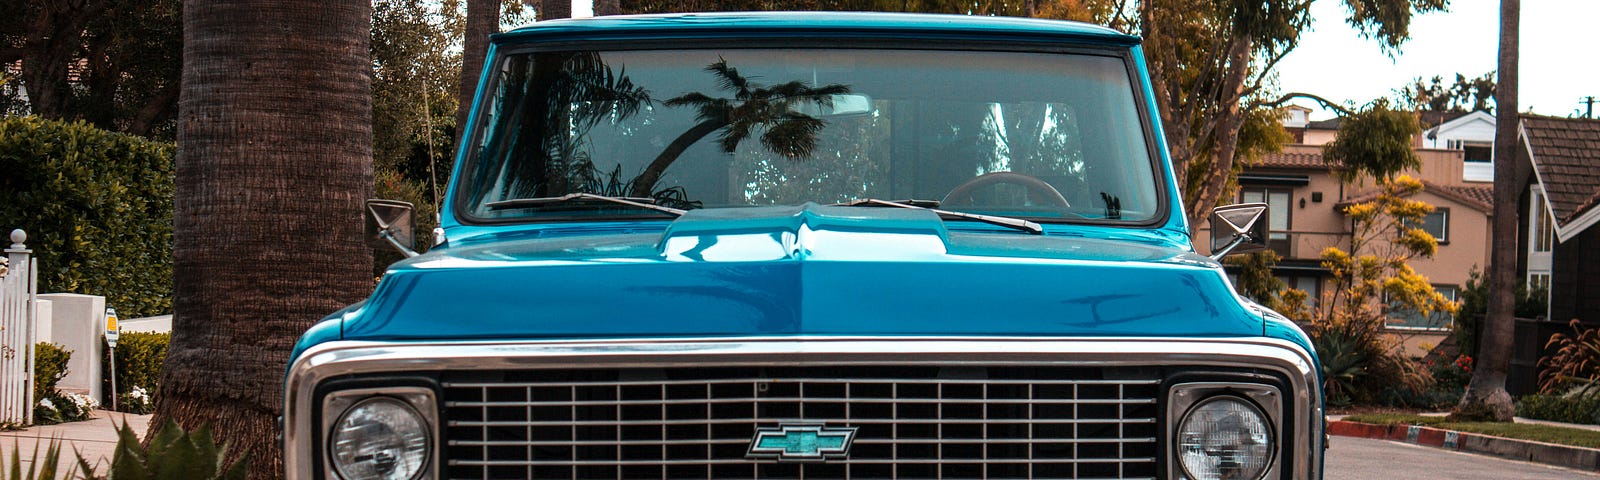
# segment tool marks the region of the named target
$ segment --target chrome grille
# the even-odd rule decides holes
[[[570,371],[448,372],[444,375],[445,473],[453,479],[564,478],[1152,478],[1156,477],[1158,376],[1138,369],[1051,367],[852,367],[780,368],[611,369]],[[801,423],[858,428],[849,458],[818,463],[797,463],[747,459],[745,454],[757,428]]]

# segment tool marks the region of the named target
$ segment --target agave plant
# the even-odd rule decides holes
[[[1343,335],[1341,330],[1330,329],[1313,338],[1314,347],[1319,357],[1325,381],[1325,390],[1330,403],[1345,404],[1350,403],[1352,394],[1358,389],[1360,380],[1367,374],[1367,367],[1371,360],[1362,346],[1360,340],[1348,335]]]
[[[28,461],[29,465],[25,472],[22,468],[22,460],[20,456],[20,449],[18,445],[14,445],[9,459],[10,464],[5,473],[5,478],[11,480],[52,480],[58,478],[70,478],[73,473],[70,466],[66,472],[60,472],[58,466],[61,450],[60,439],[51,439],[48,443],[43,458],[39,457],[39,445],[35,444],[32,455]],[[65,474],[58,477],[58,473]]]
[[[106,476],[95,476],[96,467],[80,454],[77,459],[79,468],[84,472],[84,478],[118,480],[171,479],[175,478],[192,479],[240,480],[246,479],[249,453],[245,453],[231,463],[227,461],[227,445],[216,445],[208,426],[192,432],[186,432],[170,419],[150,440],[148,447],[142,445],[131,427],[125,423],[118,428],[118,441]]]

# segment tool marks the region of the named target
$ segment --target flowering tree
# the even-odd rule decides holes
[[[1342,211],[1354,223],[1348,251],[1332,246],[1321,252],[1321,263],[1332,275],[1332,286],[1311,306],[1304,291],[1290,289],[1283,294],[1283,311],[1306,326],[1322,359],[1329,397],[1336,401],[1371,401],[1381,389],[1399,385],[1418,387],[1427,377],[1415,374],[1401,355],[1396,338],[1384,329],[1390,311],[1401,309],[1426,315],[1436,312],[1455,313],[1458,305],[1433,289],[1428,279],[1411,268],[1408,261],[1417,257],[1430,258],[1437,252],[1437,240],[1420,227],[1423,218],[1435,209],[1425,202],[1407,198],[1423,190],[1422,182],[1403,175],[1378,182],[1381,191],[1374,200],[1349,205]]]

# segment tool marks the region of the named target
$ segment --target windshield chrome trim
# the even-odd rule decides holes
[[[284,461],[290,478],[312,478],[317,457],[312,450],[313,436],[321,434],[312,424],[316,386],[329,378],[379,372],[432,372],[457,369],[592,368],[598,366],[611,368],[714,365],[924,365],[929,364],[1119,366],[1156,365],[1265,368],[1277,371],[1287,378],[1295,428],[1292,446],[1294,480],[1320,478],[1321,463],[1312,456],[1323,451],[1323,404],[1316,363],[1310,354],[1292,342],[1261,337],[1204,339],[1182,338],[978,337],[743,337],[721,338],[443,342],[417,343],[357,341],[334,341],[311,347],[292,364],[285,381]]]

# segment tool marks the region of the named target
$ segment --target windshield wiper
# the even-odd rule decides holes
[[[948,216],[966,219],[1001,226],[1008,227],[1038,235],[1043,234],[1044,230],[1040,224],[1026,220],[1007,217],[969,213],[945,210],[929,207],[923,205],[931,203],[937,206],[937,202],[920,200],[891,201],[868,198],[840,204],[840,206],[879,206],[926,210],[942,216]]]
[[[606,202],[641,208],[676,216],[682,216],[687,211],[653,204],[655,200],[651,198],[635,197],[616,197],[585,193],[573,193],[556,197],[523,198],[506,200],[486,203],[485,207],[494,210],[534,207],[546,205],[592,201]]]

